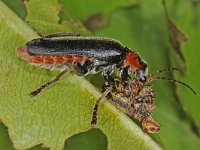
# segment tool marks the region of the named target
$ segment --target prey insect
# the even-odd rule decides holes
[[[130,79],[130,73],[134,73],[137,79],[142,82],[146,82],[147,72],[147,64],[139,55],[128,48],[123,46],[119,41],[107,38],[99,37],[89,37],[74,33],[57,33],[35,39],[28,42],[23,46],[17,49],[18,55],[20,58],[34,65],[49,69],[56,69],[62,72],[53,81],[43,85],[39,88],[31,93],[32,96],[36,96],[38,94],[44,89],[59,80],[60,76],[61,76],[68,70],[75,70],[77,75],[85,76],[90,73],[95,74],[101,71],[105,79],[110,85],[114,85],[114,80],[112,76],[111,76],[115,68],[120,68],[120,79],[125,81]]]
[[[103,87],[103,96],[104,96],[121,111],[126,114],[131,118],[136,120],[140,122],[143,130],[145,132],[151,133],[155,133],[159,131],[160,129],[160,125],[153,119],[151,111],[155,108],[155,103],[154,101],[155,97],[155,93],[152,87],[145,85],[142,83],[136,80],[131,81],[131,83],[127,82],[129,81],[122,82],[119,78],[115,78],[115,84],[116,85],[111,88],[109,84],[106,82]],[[98,106],[100,102],[103,97],[101,97],[95,105],[94,108],[91,122],[92,126],[96,125],[97,121],[97,118]],[[105,95],[104,93],[106,93],[106,97]]]
[[[158,132],[160,128],[160,126],[153,118],[151,112],[155,107],[155,101],[154,103],[155,96],[155,92],[152,87],[147,84],[155,80],[168,80],[170,81],[179,83],[187,87],[195,94],[196,94],[194,90],[188,85],[180,81],[173,79],[163,77],[159,77],[158,74],[164,72],[168,71],[179,70],[176,68],[170,68],[168,69],[160,70],[153,74],[149,74],[147,78],[146,82],[140,82],[139,80],[135,79],[132,81],[127,81],[123,82],[118,78],[115,79],[115,85],[111,87],[106,81],[103,87],[103,93],[101,97],[97,100],[94,106],[93,111],[91,123],[92,127],[93,126],[97,124],[97,121],[98,107],[102,99],[105,97],[119,109],[130,117],[137,120],[141,123],[143,131],[145,132],[154,133]]]

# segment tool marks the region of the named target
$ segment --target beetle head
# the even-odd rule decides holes
[[[148,68],[146,63],[142,60],[141,59],[141,64],[143,67],[143,69],[138,69],[135,71],[136,79],[144,83],[145,82],[146,82],[148,74]]]
[[[131,69],[130,70],[130,71],[135,73],[136,77],[136,79],[142,82],[146,82],[148,74],[148,69],[147,64],[144,60],[143,61],[140,57],[136,52],[131,51],[128,49],[126,53],[125,60],[126,61],[126,65],[129,65]]]

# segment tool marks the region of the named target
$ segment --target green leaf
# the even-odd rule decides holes
[[[116,0],[81,0],[59,0],[59,2],[63,4],[63,6],[71,16],[75,17],[74,18],[83,20],[90,16],[97,14],[101,14],[107,16],[113,11],[118,8],[127,7],[131,5],[132,5],[136,4],[137,0],[122,0],[124,1]]]
[[[0,141],[1,149],[8,150],[14,150],[14,149],[10,140],[8,134],[6,127],[1,123],[0,124]]]
[[[183,106],[184,111],[192,118],[197,125],[198,129],[196,130],[199,130],[197,134],[200,134],[200,117],[199,112],[200,100],[199,102],[200,96],[200,91],[199,86],[200,88],[199,71],[199,62],[200,50],[199,52],[200,47],[199,43],[198,43],[200,39],[200,9],[199,5],[196,5],[195,2],[189,1],[186,3],[182,3],[182,2],[178,0],[176,4],[172,3],[169,3],[170,8],[172,8],[176,7],[177,10],[179,10],[179,13],[173,13],[173,17],[178,25],[188,36],[188,41],[182,44],[182,51],[186,60],[186,66],[184,69],[184,64],[181,62],[179,57],[172,51],[171,52],[171,61],[174,67],[175,66],[179,66],[183,68],[184,74],[180,74],[174,73],[175,77],[180,80],[183,81],[188,84],[196,91],[197,95],[193,95],[192,93],[188,92],[188,89],[184,87],[178,86],[177,87],[177,95],[179,99]],[[182,7],[186,8],[188,9],[181,10]]]
[[[27,3],[25,3],[27,7],[28,15],[26,19],[36,30],[40,32],[42,31],[43,34],[48,34],[58,32],[70,32],[81,33],[82,35],[86,35],[90,34],[90,32],[86,30],[86,28],[78,21],[74,21],[74,20],[70,18],[69,19],[61,22],[60,17],[59,19],[59,14],[61,9],[60,5],[57,2],[57,0],[45,1],[47,0],[43,1],[35,0],[36,1],[30,0],[32,1],[24,1]],[[39,8],[36,13],[36,6]],[[61,23],[59,24],[60,21]]]
[[[7,6],[17,14],[20,18],[24,19],[26,15],[27,11],[26,13],[26,10],[25,6],[22,0],[13,0],[15,1],[11,0],[2,0]]]
[[[0,48],[0,57],[1,69],[0,76],[1,80],[0,89],[0,120],[8,127],[9,135],[15,148],[19,149],[23,149],[37,145],[42,143],[47,147],[58,150],[63,148],[65,140],[78,133],[86,131],[90,129],[90,122],[93,105],[96,99],[100,97],[100,93],[86,80],[82,77],[70,74],[67,74],[61,81],[34,98],[30,98],[27,94],[42,84],[57,76],[58,72],[50,72],[50,71],[32,66],[26,62],[19,59],[16,54],[16,49],[24,44],[31,39],[38,37],[36,33],[22,21],[1,2],[0,3],[0,39],[1,43]],[[100,107],[99,116],[99,122],[97,126],[106,136],[108,141],[108,149],[130,149],[130,147],[134,147],[134,149],[160,149],[158,145],[146,134],[142,132],[140,128],[134,122],[108,102],[104,101]],[[46,2],[44,2],[42,8],[35,4],[30,4],[34,1],[27,2],[28,13],[30,13],[30,8],[38,15],[40,15],[44,20],[43,16],[55,18],[51,20],[57,26],[65,27],[65,25],[60,25],[54,14],[50,14],[46,15],[45,13],[51,13],[51,11],[45,11],[46,8],[52,8],[54,5],[57,9],[57,2],[52,0],[47,7]],[[39,18],[32,21],[37,25],[40,23],[45,25],[50,24],[50,22],[42,21]],[[39,31],[45,31],[45,33],[54,32],[55,28],[50,31],[50,26],[47,31],[44,27]],[[38,11],[38,7],[45,10],[42,14]],[[69,24],[69,31],[75,28],[74,26]],[[32,17],[28,16],[29,22],[31,22]],[[59,14],[55,10],[53,13]]]
[[[105,135],[98,129],[92,129],[88,131],[80,134],[75,135],[67,140],[65,146],[64,150],[106,150],[107,146],[107,140]]]

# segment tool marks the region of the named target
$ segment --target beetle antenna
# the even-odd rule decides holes
[[[167,72],[177,71],[182,72],[182,70],[178,68],[172,67],[173,68],[168,68],[156,71],[155,73],[150,74],[150,76],[152,76],[156,75],[160,73]]]
[[[173,79],[164,77],[153,77],[154,80],[167,80],[173,82],[179,83],[185,86],[191,90],[194,94],[195,96],[196,94],[196,92],[187,84],[178,80]]]

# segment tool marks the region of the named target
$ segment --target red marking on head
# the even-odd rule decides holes
[[[22,47],[17,48],[17,53],[20,58],[26,61],[31,62],[31,57],[28,53],[27,51],[27,47],[26,46],[22,46]]]
[[[131,71],[133,72],[138,69],[143,69],[143,67],[140,62],[140,59],[137,53],[133,52],[129,50],[128,50],[125,57],[126,63],[128,65],[131,67]]]

